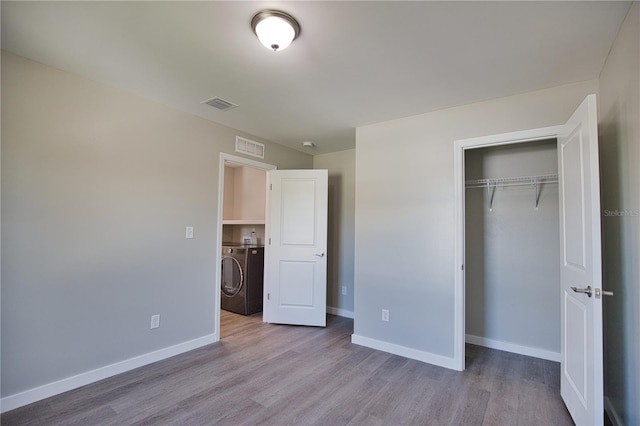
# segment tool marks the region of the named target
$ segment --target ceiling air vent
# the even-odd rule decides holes
[[[265,145],[242,137],[236,136],[235,152],[241,153],[264,159]]]
[[[208,100],[203,101],[202,103],[204,103],[208,105],[221,111],[227,111],[234,108],[239,106],[223,99],[218,97],[215,97]]]

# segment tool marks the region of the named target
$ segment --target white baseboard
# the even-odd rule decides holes
[[[352,343],[360,345],[416,360],[442,367],[455,370],[456,366],[455,359],[452,357],[448,357],[403,346],[362,336],[352,334],[351,339]]]
[[[525,346],[502,341],[466,334],[465,339],[466,343],[473,344],[490,348],[519,354],[533,357],[558,362],[562,361],[560,353],[542,349]]]
[[[172,346],[89,371],[12,395],[0,399],[0,414],[14,409],[76,388],[158,361],[204,346],[219,341],[215,333]]]
[[[334,315],[353,319],[354,317],[354,312],[343,309],[330,306],[327,306],[327,313]]]
[[[604,406],[605,410],[607,413],[609,418],[614,426],[623,426],[624,424],[621,419],[618,412],[617,411],[611,401],[608,397],[604,397]]]

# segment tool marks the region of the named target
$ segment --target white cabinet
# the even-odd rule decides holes
[[[266,195],[266,174],[264,170],[247,167],[225,166],[224,177],[223,216],[223,240],[227,242],[243,242],[244,238],[249,237],[252,231],[256,232],[259,244],[263,244],[265,217]]]
[[[235,167],[225,166],[225,177],[223,223],[226,224],[243,225],[250,224],[259,224],[264,225],[265,216],[266,184],[266,174],[264,170],[256,169],[248,167]]]

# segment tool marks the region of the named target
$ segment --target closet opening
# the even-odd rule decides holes
[[[500,350],[559,362],[561,346],[559,208],[557,139],[550,139],[467,149],[464,153],[464,228],[465,342]]]
[[[525,360],[524,374],[530,375],[532,371],[528,366],[543,365],[546,372],[538,376],[544,384],[558,384],[562,398],[576,423],[601,424],[603,409],[602,296],[598,147],[596,95],[588,95],[563,125],[456,140],[454,144],[455,231],[454,292],[454,346],[453,369],[465,370],[465,347],[467,327],[477,327],[470,332],[485,333],[483,343],[501,345],[503,350],[524,353],[538,358]],[[492,217],[485,211],[481,224],[466,222],[467,185],[478,184],[473,178],[471,184],[465,173],[473,173],[473,150],[521,145],[526,150],[529,143],[543,144],[556,140],[558,176],[558,228],[556,241],[545,243],[532,239],[540,237],[528,217],[532,212],[518,214],[518,224],[529,233],[519,236],[519,245],[512,242],[514,231],[504,229],[505,223],[490,223],[499,216],[498,209],[512,208],[504,203],[508,191],[495,187],[497,183],[522,183],[519,176],[531,173],[548,173],[545,169],[532,171],[525,169],[535,164],[534,157],[525,161],[501,161],[509,168],[518,170],[518,175],[501,179],[485,179]],[[559,254],[559,284],[555,292],[560,304],[560,320],[556,328],[549,325],[545,328],[538,327],[541,320],[528,311],[538,304],[546,317],[556,317],[557,302],[540,303],[552,265],[543,260],[550,249]],[[473,282],[465,286],[465,281],[479,278],[485,281],[483,292],[474,297],[485,300],[493,293],[511,297],[500,303],[491,302],[490,309],[508,310],[508,314],[490,319],[473,311]],[[509,273],[519,282],[525,282],[523,292],[510,294],[513,287],[488,290],[486,282],[496,271]],[[479,260],[473,258],[465,227],[481,227],[475,231],[499,240],[481,243],[483,252]],[[541,180],[528,177],[533,182],[529,209],[534,209],[538,201],[538,214],[556,198],[539,193]],[[509,258],[502,257],[497,269],[487,260],[497,256],[487,252],[492,244],[498,254],[508,252]],[[558,328],[560,333],[560,356],[548,339]],[[479,160],[483,175],[487,164],[493,165],[495,160]],[[473,275],[464,269],[478,267],[475,262],[485,269]],[[537,280],[527,282],[529,275],[536,273]],[[545,361],[540,358],[559,359],[559,363]],[[513,258],[517,252],[523,252],[527,256]],[[470,161],[469,170],[465,169],[465,160]],[[517,310],[525,310],[523,317]],[[468,313],[465,304],[470,304]]]

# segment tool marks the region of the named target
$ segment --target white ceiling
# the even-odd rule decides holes
[[[34,60],[96,80],[258,136],[313,154],[354,148],[356,127],[445,108],[598,77],[610,48],[629,7],[629,2],[451,2],[347,1],[124,2],[1,2],[2,48]],[[301,35],[288,49],[275,53],[263,48],[249,26],[254,13],[266,8],[276,8],[292,14],[301,24]],[[240,106],[222,113],[200,102],[217,95]],[[314,141],[316,148],[302,148],[302,141]]]

